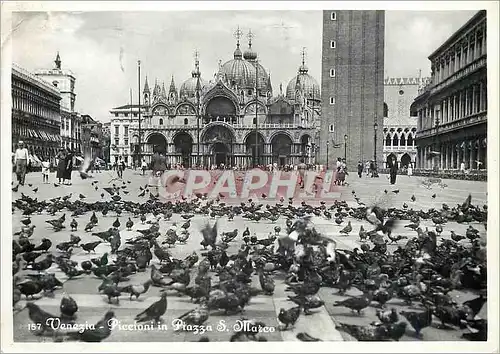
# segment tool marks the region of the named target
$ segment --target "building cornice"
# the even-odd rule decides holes
[[[61,93],[59,89],[58,89],[50,83],[38,77],[34,74],[23,68],[17,64],[12,63],[12,75],[16,76],[21,79],[53,94],[60,98],[61,98]]]

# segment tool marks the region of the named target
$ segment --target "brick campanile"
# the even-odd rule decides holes
[[[321,88],[322,102],[322,112],[320,138],[320,160],[324,165],[327,160],[327,140],[329,144],[328,162],[331,169],[337,157],[344,157],[344,136],[347,135],[347,162],[349,170],[354,174],[358,160],[365,162],[374,158],[374,122],[378,124],[376,145],[378,166],[383,168],[383,139],[384,65],[384,46],[385,16],[384,11],[323,10],[322,66]]]

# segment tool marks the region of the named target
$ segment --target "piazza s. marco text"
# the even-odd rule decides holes
[[[187,323],[181,319],[175,319],[169,324],[161,322],[153,324],[145,324],[136,322],[132,323],[124,323],[112,317],[108,322],[110,329],[116,329],[120,331],[142,331],[146,330],[157,331],[165,331],[172,330],[175,332],[182,332],[180,331],[191,332],[194,334],[203,334],[209,332],[243,332],[251,334],[264,333],[272,333],[276,331],[276,328],[272,326],[267,326],[261,323],[245,320],[238,320],[233,324],[226,323],[226,320],[219,320],[215,325],[199,325]],[[52,325],[60,327],[60,323],[58,324],[52,321]],[[81,326],[77,326],[78,329],[86,327]]]

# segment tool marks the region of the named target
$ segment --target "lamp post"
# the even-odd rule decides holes
[[[346,133],[344,136],[345,145],[344,143],[344,159],[346,162],[347,165],[347,142],[348,136]]]
[[[377,172],[377,136],[378,124],[375,120],[374,126],[373,124],[374,130],[374,156],[375,176]],[[376,120],[376,115],[375,118]]]
[[[329,166],[329,140],[327,140],[326,145],[326,170],[328,170]]]
[[[259,164],[259,160],[258,156],[259,152],[258,141],[258,60],[255,60],[255,68],[256,72],[255,81],[255,149],[254,166],[255,168]]]
[[[201,120],[200,111],[200,92],[201,88],[200,79],[201,74],[199,68],[199,66],[198,51],[195,51],[195,62],[196,78],[197,78],[196,85],[196,109],[197,131],[197,157],[196,164],[199,169],[200,163],[200,118]]]
[[[141,156],[142,152],[141,145],[141,105],[140,100],[141,90],[140,92],[141,84],[141,75],[140,77],[141,62],[142,61],[138,60],[138,156],[139,162],[143,160]]]

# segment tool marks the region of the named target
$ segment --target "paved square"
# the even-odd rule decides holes
[[[487,203],[487,185],[483,182],[446,180],[447,187],[442,188],[434,184],[430,190],[421,185],[423,178],[399,176],[395,186],[390,185],[387,176],[382,175],[376,179],[353,176],[348,176],[349,186],[340,187],[342,199],[351,205],[356,206],[352,191],[368,205],[376,201],[387,207],[402,208],[404,202],[414,210],[434,208],[440,208],[443,202],[453,206],[463,202],[470,192],[473,203],[481,206]],[[281,307],[290,309],[294,304],[287,300],[286,286],[280,276],[276,276],[276,288],[273,296],[260,295],[253,298],[242,316],[247,318],[260,320],[268,326],[276,327],[276,331],[265,335],[269,341],[295,341],[297,332],[306,332],[325,341],[347,340],[348,336],[336,330],[334,321],[345,323],[367,325],[371,322],[377,320],[374,308],[368,307],[362,316],[353,315],[345,307],[333,307],[333,303],[347,297],[336,295],[337,289],[322,287],[319,294],[326,305],[307,316],[301,315],[294,328],[286,331],[279,331],[277,316]],[[106,298],[96,292],[101,280],[92,275],[86,275],[70,280],[54,265],[47,271],[56,273],[57,278],[64,282],[64,288],[55,291],[54,297],[42,297],[35,301],[44,310],[55,315],[59,315],[59,305],[64,290],[78,302],[78,323],[96,323],[109,308],[113,309],[118,320],[125,324],[132,324],[134,316],[159,299],[159,288],[153,287],[136,301],[130,301],[126,295],[121,296],[119,304],[108,304]],[[140,175],[139,171],[126,170],[122,181],[116,179],[116,172],[106,171],[95,174],[93,179],[82,180],[75,171],[72,186],[54,186],[52,174],[50,184],[41,184],[41,173],[32,173],[27,176],[25,186],[20,186],[18,191],[12,193],[13,201],[23,194],[43,200],[71,194],[71,200],[76,201],[82,193],[89,204],[102,199],[103,187],[109,187],[114,183],[119,186],[125,184],[128,195],[121,194],[123,199],[138,202],[145,202],[149,196],[139,197],[139,187],[147,184],[148,178]],[[172,320],[196,306],[185,297],[180,297],[173,291],[168,294],[168,309],[163,319],[169,328],[165,330],[137,330],[133,331],[115,330],[106,341],[160,342],[165,341],[196,341],[203,336],[209,337],[211,341],[227,341],[233,332],[224,330],[218,332],[217,327],[222,319],[230,330],[240,315],[227,316],[222,313],[212,312],[207,323],[213,327],[213,331],[200,334],[173,331],[170,325]],[[232,222],[225,217],[218,218],[220,232],[230,231],[236,228],[240,231],[237,239],[230,244],[228,254],[235,252],[241,243],[243,230],[247,227],[260,238],[267,236],[277,224],[285,231],[285,218],[281,216],[275,224],[268,220],[256,222],[244,220],[237,215]],[[345,223],[339,226],[323,217],[314,217],[312,221],[319,231],[336,240],[340,249],[352,249],[361,245],[358,234],[361,224],[366,229],[372,229],[367,221],[351,219],[353,230],[347,237],[338,233]],[[73,219],[70,212],[66,211],[66,229],[55,233],[45,221],[51,218],[46,212],[31,215],[32,224],[37,226],[31,239],[34,244],[39,244],[42,238],[49,238],[52,242],[51,252],[58,254],[55,245],[60,242],[69,240],[69,222]],[[207,216],[196,215],[189,230],[191,235],[186,245],[177,244],[170,250],[174,258],[183,258],[193,251],[202,252],[199,242],[202,238],[200,230],[207,220],[214,221]],[[29,319],[23,296],[14,315],[14,341],[24,342],[52,341],[52,337],[37,337],[28,330]],[[429,341],[444,340],[461,340],[462,330],[443,330],[432,327],[423,330],[423,340]],[[138,232],[125,230],[125,222],[130,216],[134,222],[133,230],[146,228],[137,217],[123,213],[119,218],[122,244]],[[72,258],[79,263],[102,255],[110,250],[108,243],[96,247],[96,253],[88,254],[79,248],[75,248]],[[98,238],[82,230],[89,220],[90,213],[75,218],[78,223],[78,231],[70,232],[82,238],[81,243],[90,242]],[[116,219],[116,214],[110,212],[106,217],[97,212],[99,224],[93,231],[106,231]],[[448,238],[451,230],[463,235],[468,225],[448,222],[445,226],[441,237]],[[127,283],[136,284],[147,280],[150,275],[149,267],[146,272],[133,274]],[[451,295],[457,303],[474,298],[475,294],[467,292],[453,292]],[[23,216],[18,209],[13,208],[13,232],[19,231]],[[171,223],[184,221],[175,214],[170,221],[160,220],[161,239]],[[416,234],[401,223],[392,233],[409,236]],[[399,310],[405,306],[400,300],[394,299],[388,305]],[[433,229],[434,225],[431,220],[423,220],[420,227]],[[482,225],[474,222],[473,226],[485,237],[486,233]],[[416,340],[410,328],[402,340]],[[404,240],[388,247],[391,252],[399,245],[404,245]],[[253,286],[260,288],[258,277],[253,275]],[[486,319],[486,305],[478,315]],[[155,255],[151,264],[159,265]],[[90,184],[97,180],[97,190]],[[357,295],[355,289],[346,295]],[[398,194],[391,193],[395,189],[400,189]],[[412,195],[416,198],[414,202],[410,199]],[[105,199],[110,197],[105,191]]]

